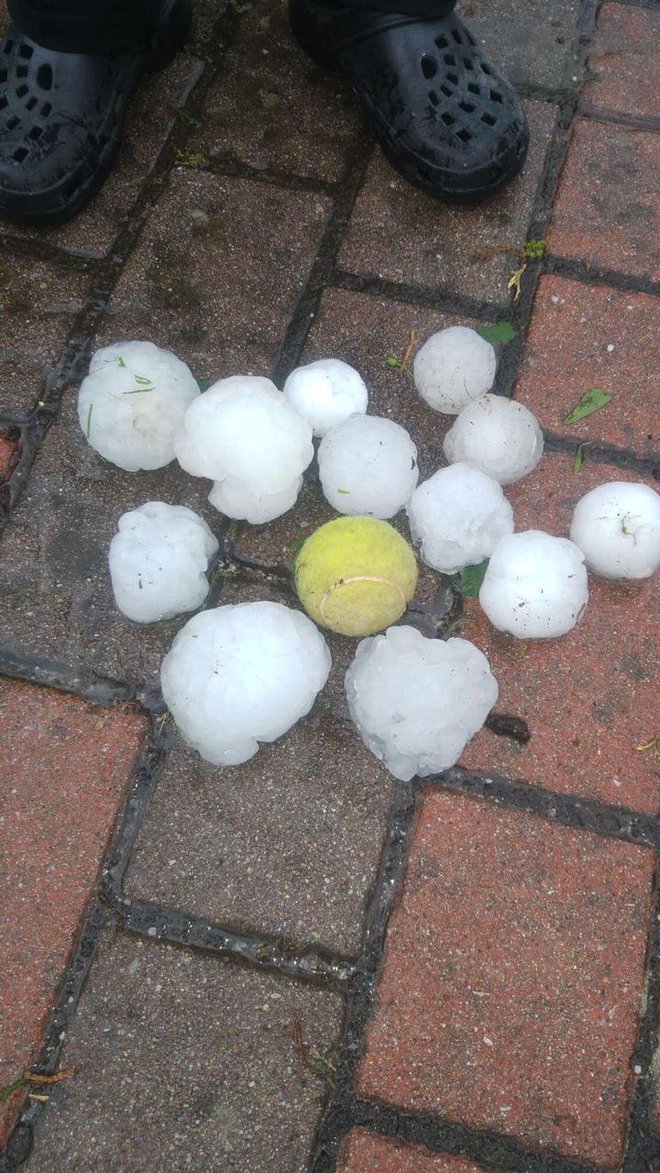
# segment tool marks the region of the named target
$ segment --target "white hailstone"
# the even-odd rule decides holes
[[[206,575],[210,559],[218,549],[218,542],[205,521],[188,508],[157,501],[150,502],[121,516],[118,523],[118,531],[110,543],[109,564],[113,590],[117,606],[130,619],[143,624],[171,618],[200,606],[208,594],[209,586]]]
[[[187,365],[170,352],[146,341],[131,341],[116,344],[97,350],[91,358],[89,373],[81,384],[78,401],[78,414],[80,425],[90,445],[107,460],[127,471],[149,470],[165,466],[175,458],[174,437],[181,427],[187,407],[199,396],[199,387]]]
[[[231,518],[246,520],[252,524],[262,524],[277,518],[291,509],[296,502],[303,483],[303,478],[299,477],[287,488],[276,494],[264,494],[255,490],[243,481],[230,477],[223,481],[216,482],[208,496],[209,502],[222,513]]]
[[[524,639],[552,638],[564,634],[573,628],[580,618],[588,600],[587,574],[582,551],[571,541],[539,531],[530,530],[504,537],[493,552],[479,594],[480,604],[491,622],[496,628]]]
[[[260,742],[274,742],[310,710],[319,691],[324,687],[332,664],[327,644],[311,620],[299,611],[272,602],[262,601],[223,606],[196,614],[178,633],[161,666],[162,695],[183,738],[206,760],[217,765],[235,765],[246,761],[257,752]]]
[[[492,344],[483,339],[475,330],[465,327],[451,327],[432,335],[417,352],[414,362],[414,381],[419,394],[434,409],[445,414],[457,415],[466,404],[491,390],[496,370],[496,354]]]
[[[464,407],[445,437],[443,448],[447,460],[452,463],[460,461],[479,469],[503,485],[514,483],[532,471],[542,457],[544,444],[543,435],[535,416],[521,403],[488,393]]]
[[[484,473],[463,463],[458,463],[439,470],[428,480],[415,489],[407,509],[413,540],[421,546],[422,557],[427,564],[445,573],[452,573],[468,565],[479,563],[490,556],[501,539],[514,531],[513,510],[498,483]]]
[[[358,372],[348,364],[340,360],[330,358],[316,361],[291,371],[284,385],[283,394],[291,404],[312,426],[314,435],[320,438],[332,427],[356,413],[367,413],[368,393],[365,384]]]
[[[190,406],[175,442],[176,455],[182,467],[192,475],[211,478],[214,482],[223,482],[229,478],[243,484],[247,495],[283,495],[289,501],[293,487],[313,457],[312,428],[291,406],[269,379],[250,376],[234,376],[215,383]],[[239,510],[238,517],[245,515]],[[242,497],[239,502],[242,511]]]
[[[321,442],[318,452],[319,475],[325,497],[339,513],[351,515],[371,515],[380,519],[389,519],[408,503],[418,480],[417,450],[407,431],[397,423],[384,417],[355,415],[329,430]]]
[[[596,574],[612,579],[639,579],[649,577],[660,567],[660,496],[650,486],[628,482],[610,482],[602,484],[581,498],[574,510],[570,532],[571,539],[583,551],[587,565]]]
[[[345,679],[349,710],[365,744],[396,778],[406,781],[416,775],[425,776],[447,769],[457,762],[470,738],[481,728],[498,695],[498,686],[484,654],[466,639],[452,638],[446,641],[426,638],[414,628],[403,625],[389,628],[386,633],[361,641]]]

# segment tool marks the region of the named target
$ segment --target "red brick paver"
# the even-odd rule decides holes
[[[515,396],[536,414],[544,428],[561,435],[632,449],[640,457],[652,457],[659,444],[657,403],[657,341],[660,318],[657,300],[642,293],[630,293],[547,275],[540,282]],[[613,397],[606,408],[569,427],[561,422],[587,391],[597,385]]]
[[[660,67],[660,21],[657,12],[615,3],[608,3],[601,8],[596,37],[589,58],[590,79],[585,87],[584,96],[590,106],[625,113],[634,117],[657,117],[660,113],[657,78]]]
[[[584,261],[588,264],[656,281],[660,275],[657,190],[657,176],[660,165],[660,139],[657,135],[608,123],[579,119],[575,126],[553,211],[554,223],[547,234],[551,252]]]
[[[374,1135],[361,1128],[355,1128],[347,1135],[342,1146],[337,1166],[337,1173],[485,1173],[482,1167],[456,1157],[431,1152],[423,1146],[406,1144],[393,1138]]]
[[[452,1120],[513,1135],[528,1145],[545,1147],[611,1167],[621,1160],[632,1079],[630,1064],[644,989],[646,941],[651,917],[653,862],[651,851],[553,825],[534,817],[446,793],[426,792],[418,819],[401,902],[391,918],[377,1002],[358,1079],[359,1093],[415,1110],[437,1113]]]
[[[0,938],[2,942],[2,980],[0,992],[0,1088],[9,1085],[33,1062],[41,1043],[43,1029],[56,1001],[58,986],[96,880],[101,860],[122,800],[122,794],[145,729],[144,719],[132,714],[92,707],[73,697],[22,684],[0,681],[0,891]],[[6,1139],[22,1100],[19,1093],[0,1106],[0,1143]]]
[[[19,453],[19,442],[10,432],[0,432],[0,484],[8,480],[16,464]]]
[[[657,644],[660,627],[658,595],[652,579],[620,585],[589,575],[590,600],[579,626],[559,640],[522,641],[493,629],[476,600],[469,601],[462,633],[487,653],[500,687],[497,710],[520,715],[528,721],[533,737],[525,747],[483,729],[468,746],[460,763],[467,768],[501,772],[564,793],[585,796],[655,814],[660,804],[660,771],[652,753],[636,749],[654,737],[654,714],[657,710]],[[612,480],[638,481],[642,478],[607,465],[585,463],[579,476],[574,475],[572,456],[547,452],[535,472],[506,491],[514,508],[517,530],[536,528],[567,537],[573,508],[579,498],[597,485]]]

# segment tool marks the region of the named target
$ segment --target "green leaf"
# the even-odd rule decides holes
[[[124,360],[122,356],[118,356],[116,362],[117,360],[118,365],[123,368],[126,368],[127,365]]]
[[[91,403],[89,407],[87,416],[86,425],[86,437],[88,441],[90,440],[91,430],[91,424],[93,408],[93,403]]]
[[[351,491],[340,488],[337,488],[336,492],[339,494],[346,495],[351,495]]]
[[[575,475],[579,475],[584,461],[584,450],[588,442],[584,442],[579,445],[576,450],[573,469]]]
[[[517,332],[508,321],[501,321],[494,325],[477,327],[477,333],[486,341],[492,343],[507,343],[517,336]]]
[[[153,386],[147,386],[134,389],[130,391],[123,392],[124,397],[125,396],[153,392],[157,389]]]
[[[402,365],[401,359],[395,356],[389,356],[386,360],[386,365],[392,368],[400,369]]]
[[[27,1085],[28,1081],[25,1077],[21,1077],[0,1090],[0,1103],[4,1103],[17,1090]]]
[[[536,239],[527,242],[524,247],[522,255],[524,260],[540,260],[545,256],[547,247],[545,239]]]
[[[585,393],[578,403],[562,421],[563,425],[571,425],[589,416],[607,405],[612,400],[613,396],[604,391],[601,388],[595,387]]]
[[[465,598],[477,598],[488,566],[489,560],[487,559],[480,563],[465,567],[453,577]]]
[[[197,381],[201,393],[204,393],[212,385],[215,380],[211,379],[198,379]]]
[[[151,385],[152,381],[148,378],[138,375],[134,375],[135,382],[141,385]]]

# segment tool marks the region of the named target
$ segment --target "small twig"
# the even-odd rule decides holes
[[[305,1069],[317,1077],[326,1081],[330,1087],[335,1088],[335,1080],[326,1068],[333,1072],[337,1071],[335,1066],[314,1048],[309,1048],[304,1041],[301,1022],[298,1015],[294,1014],[292,1020],[292,1034],[295,1052],[298,1059]]]

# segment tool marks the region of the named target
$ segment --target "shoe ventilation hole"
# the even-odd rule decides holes
[[[459,31],[455,29],[452,32],[452,36],[454,40],[458,45],[462,44],[462,39]]]
[[[480,95],[480,89],[478,85],[474,82],[470,82],[467,86],[468,91],[476,96]]]
[[[429,91],[429,98],[431,102],[434,106],[439,106],[439,99],[437,93],[434,91]]]
[[[41,112],[42,116],[47,117],[49,116],[52,110],[52,105],[48,102],[44,102],[41,108]]]
[[[29,91],[29,89],[27,85],[23,83],[17,88],[16,93],[17,97],[21,98],[25,96]]]
[[[456,67],[456,59],[453,54],[449,53],[450,54],[445,54],[444,59],[445,64],[449,66]]]
[[[462,110],[468,113],[472,113],[476,108],[474,104],[468,101],[462,101],[458,104]]]
[[[53,71],[51,66],[47,64],[42,64],[37,71],[36,77],[37,83],[43,90],[51,90],[53,83]]]
[[[421,59],[421,68],[423,75],[426,79],[431,79],[437,74],[437,64],[434,57],[424,54]]]
[[[482,61],[480,64],[481,69],[483,73],[489,76],[493,76],[493,71],[487,63]]]
[[[7,99],[3,96],[0,95],[0,110],[2,110],[6,108],[8,104],[8,103]]]
[[[490,97],[492,101],[502,104],[503,100],[502,96],[499,92],[491,90],[490,93]]]
[[[15,130],[19,124],[19,117],[14,116],[8,120],[6,125],[8,130],[11,131]]]
[[[487,125],[492,127],[496,125],[497,119],[490,114],[486,112],[484,112],[481,117],[481,121]]]
[[[18,55],[23,58],[28,60],[32,57],[33,53],[32,47],[26,44],[20,44],[18,51]]]
[[[454,85],[458,85],[459,79],[457,74],[452,72],[446,74],[447,81]]]
[[[431,173],[429,169],[419,164],[416,169],[418,177],[422,179],[425,183],[430,183],[432,179]]]
[[[456,137],[462,141],[466,143],[472,138],[470,131],[464,128],[457,132]]]
[[[26,109],[31,112],[37,104],[37,98],[33,96],[26,102]]]
[[[468,29],[465,30],[468,42],[472,45],[476,45],[476,39]]]
[[[24,147],[19,147],[13,154],[14,160],[20,163],[24,161],[28,155],[28,150]]]
[[[22,79],[27,77],[28,73],[28,67],[24,65],[20,65],[16,67],[16,74],[17,78],[21,78]]]
[[[471,58],[467,57],[463,57],[463,64],[466,70],[473,71],[474,67]]]
[[[449,113],[445,111],[441,114],[441,118],[445,125],[449,127],[453,125],[456,121],[454,117]]]
[[[13,47],[13,41],[7,40],[4,45],[4,51],[7,55],[12,51]]]
[[[453,92],[451,88],[447,85],[444,84],[440,86],[440,91],[447,97],[451,97]]]
[[[449,42],[444,36],[440,36],[435,39],[435,43],[437,47],[441,49],[445,49],[449,47]]]
[[[7,71],[5,68],[1,68],[0,71],[0,84],[4,84],[6,82],[7,78]]]
[[[29,132],[28,137],[37,142],[40,138],[42,133],[42,129],[39,125],[34,125]]]

